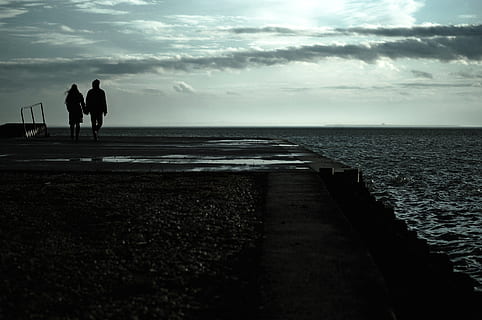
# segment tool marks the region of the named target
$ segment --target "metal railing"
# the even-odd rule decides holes
[[[28,138],[44,134],[47,138],[48,134],[47,126],[46,124],[44,110],[43,105],[41,102],[29,106],[21,107],[21,115],[23,126],[25,133],[25,137]],[[35,118],[34,107],[40,107],[42,118],[42,123],[35,123]],[[24,110],[30,109],[30,113],[32,121],[32,123],[25,123]]]

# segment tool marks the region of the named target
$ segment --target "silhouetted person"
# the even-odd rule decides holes
[[[107,113],[107,105],[105,93],[100,87],[100,80],[97,79],[92,82],[92,89],[89,90],[86,97],[86,107],[88,114],[90,111],[91,118],[92,128],[94,140],[98,141],[98,134],[101,127],[103,123],[103,118]]]
[[[76,84],[72,84],[71,88],[66,92],[67,95],[65,101],[66,106],[69,113],[69,119],[70,131],[71,139],[74,140],[74,126],[75,128],[75,140],[78,141],[80,130],[80,124],[83,120],[83,110],[85,109],[84,96],[80,93]]]

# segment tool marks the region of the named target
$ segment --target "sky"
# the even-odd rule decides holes
[[[0,124],[20,121],[20,107],[43,102],[48,126],[68,126],[68,117],[64,101],[66,92],[74,82],[85,95],[94,79],[101,79],[101,87],[106,91],[109,112],[105,120],[105,126],[320,126],[343,125],[482,126],[482,2],[478,0],[317,0],[103,0],[97,1],[75,0],[40,1],[34,0],[0,0]]]

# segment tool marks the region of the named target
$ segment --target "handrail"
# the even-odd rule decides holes
[[[29,106],[21,107],[21,116],[26,138],[29,138],[36,135],[43,130],[45,130],[45,135],[47,138],[48,134],[47,126],[46,124],[44,110],[42,102],[40,102]],[[42,117],[42,124],[41,124],[37,126],[35,122],[35,118],[33,109],[38,106],[40,106]],[[31,129],[27,129],[27,124],[25,123],[24,110],[25,109],[30,109],[30,111],[32,122],[32,127]]]

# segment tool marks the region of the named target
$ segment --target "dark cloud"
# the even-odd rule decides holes
[[[193,58],[182,58],[175,60],[165,60],[154,63],[155,67],[174,70],[209,69],[241,69],[252,66],[266,66],[296,62],[314,62],[331,57],[361,60],[368,63],[375,63],[379,58],[401,59],[405,58],[416,59],[432,59],[446,62],[458,60],[482,61],[482,38],[470,37],[464,37],[448,38],[440,37],[427,39],[409,39],[391,42],[377,43],[370,45],[319,45],[296,47],[266,51],[244,51],[232,53],[226,56]]]
[[[192,69],[240,69],[256,65],[271,65],[302,61],[307,62],[316,62],[322,59],[332,57],[361,60],[371,64],[381,58],[400,59],[406,58],[417,59],[432,59],[446,62],[458,60],[482,61],[482,37],[465,37],[447,38],[441,37],[427,39],[407,39],[398,41],[378,43],[367,45],[319,45],[296,47],[266,51],[247,51],[233,53],[229,55],[217,57],[189,58],[181,58],[177,60],[166,60],[158,63],[158,67],[187,70]]]
[[[469,25],[455,26],[451,26],[418,26],[407,28],[358,28],[336,29],[335,30],[341,33],[383,36],[392,37],[438,37],[443,36],[447,37],[458,36],[462,36],[466,37],[469,36],[482,37],[482,25]]]
[[[304,34],[312,36],[324,36],[341,34],[346,35],[369,35],[391,37],[450,37],[454,36],[477,37],[482,37],[482,25],[451,25],[447,26],[418,26],[403,28],[386,28],[382,27],[374,28],[359,27],[351,28],[338,28],[330,30],[326,32],[314,32],[307,30],[301,30],[279,27],[244,28],[236,28],[228,29],[231,33],[242,34],[275,33],[293,35]]]
[[[422,71],[416,70],[411,70],[412,74],[419,78],[433,79],[433,75],[430,73]]]
[[[482,37],[462,37],[442,37],[418,39],[407,39],[396,41],[376,43],[369,45],[320,45],[293,47],[275,50],[241,51],[218,56],[192,57],[182,57],[174,59],[142,59],[117,61],[102,59],[35,61],[20,60],[7,63],[0,63],[0,83],[3,88],[11,85],[10,81],[22,81],[29,78],[37,78],[45,81],[71,78],[85,80],[101,76],[107,77],[115,75],[154,73],[166,71],[180,71],[242,69],[250,67],[278,65],[296,62],[316,62],[331,57],[360,60],[369,63],[373,63],[382,58],[399,59],[431,59],[446,62],[461,60],[470,61],[482,61]]]

